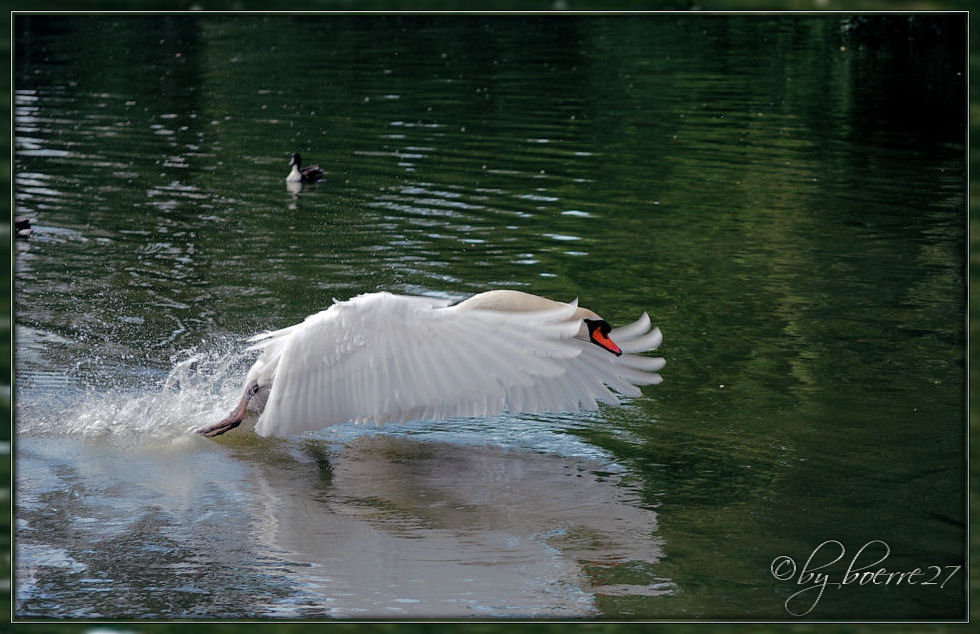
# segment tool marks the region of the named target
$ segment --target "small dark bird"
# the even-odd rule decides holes
[[[309,183],[316,182],[322,179],[325,173],[318,165],[314,165],[303,168],[301,165],[301,158],[299,153],[292,153],[290,160],[291,170],[285,180],[288,182],[305,182]]]
[[[30,218],[23,216],[17,216],[15,219],[15,236],[19,239],[27,239],[33,231],[31,224]]]

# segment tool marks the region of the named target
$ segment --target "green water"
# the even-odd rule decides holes
[[[18,16],[14,29],[15,201],[18,215],[28,215],[36,228],[15,250],[15,615],[25,617],[585,616],[654,619],[957,619],[965,616],[965,17],[844,16]],[[244,336],[284,326],[328,305],[332,299],[381,290],[462,298],[490,288],[513,288],[568,301],[575,297],[616,325],[643,311],[665,332],[663,384],[600,414],[409,426],[327,438],[334,479],[322,475],[317,452],[197,443],[147,447],[119,431],[160,417],[168,430],[191,427],[200,412],[177,390],[176,414],[163,413],[172,368],[191,353],[235,358],[206,386],[216,411],[230,407]],[[770,565],[781,555],[800,567],[832,560],[838,541],[847,552],[823,572],[843,581],[850,561],[864,544],[872,543],[854,566],[891,572],[922,569],[916,582],[830,584],[816,603],[813,582],[774,578]],[[431,497],[496,518],[504,534],[541,549],[521,553],[476,527],[477,516],[430,514]],[[327,171],[322,182],[293,193],[283,183],[295,150]],[[435,587],[421,599],[410,574],[476,579],[477,591],[442,602],[456,589]],[[371,518],[378,535],[337,526],[322,551],[311,537],[329,517]],[[259,538],[257,528],[229,536],[214,528],[254,526],[289,513],[288,530]],[[364,565],[364,578],[348,573],[356,598],[328,584],[331,567]],[[370,581],[386,578],[392,592],[366,602]],[[500,469],[511,488],[472,474]],[[596,525],[598,514],[622,515],[625,524]],[[195,503],[175,493],[176,470]],[[209,488],[217,476],[230,479],[220,496]],[[377,562],[371,548],[394,548]]]

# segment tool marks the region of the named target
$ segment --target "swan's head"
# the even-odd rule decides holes
[[[622,350],[609,336],[611,329],[609,323],[601,319],[584,319],[583,321],[588,330],[589,340],[593,343],[611,352],[617,356],[622,355]]]
[[[294,166],[298,168],[301,164],[301,158],[299,153],[293,153],[290,158],[290,166]]]

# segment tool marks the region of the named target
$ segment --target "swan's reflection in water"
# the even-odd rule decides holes
[[[603,466],[588,460],[484,446],[462,446],[383,436],[359,438],[331,451],[311,440],[302,449],[313,461],[293,460],[266,450],[251,473],[255,505],[250,537],[276,557],[291,562],[281,570],[303,590],[264,609],[270,613],[296,613],[359,617],[572,616],[595,615],[595,594],[657,594],[663,584],[601,585],[600,572],[624,565],[650,567],[660,559],[655,513],[639,504],[639,491],[624,484],[620,476],[597,471]],[[263,450],[246,446],[232,449],[241,458],[251,458]]]
[[[328,444],[324,439],[268,440],[245,433],[219,443],[191,434],[167,437],[130,433],[105,433],[90,437],[73,434],[18,437],[16,517],[16,614],[27,618],[370,618],[557,617],[600,616],[636,595],[650,596],[672,591],[670,583],[661,578],[655,513],[641,504],[641,490],[624,482],[629,476],[597,458],[378,434]]]

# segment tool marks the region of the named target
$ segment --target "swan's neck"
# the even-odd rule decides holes
[[[287,182],[294,182],[302,180],[302,176],[298,165],[294,163],[290,172],[286,179]]]

